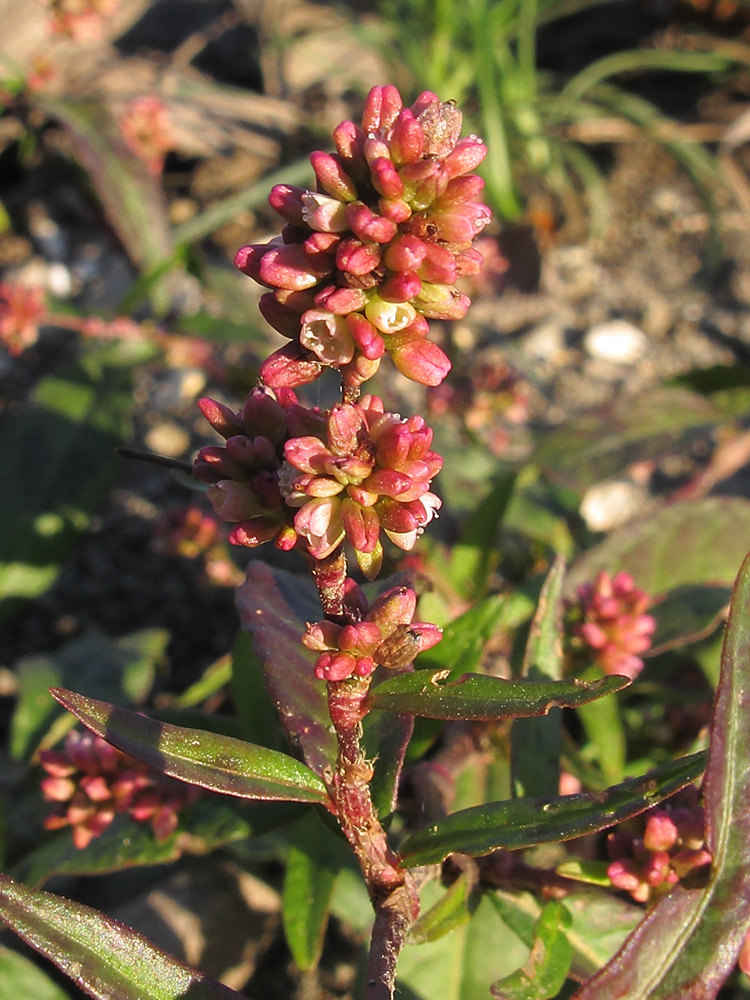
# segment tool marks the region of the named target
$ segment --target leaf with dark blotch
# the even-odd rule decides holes
[[[613,566],[632,575],[637,585],[653,597],[667,593],[679,587],[701,584],[732,587],[737,571],[738,553],[750,551],[750,500],[733,496],[711,496],[701,500],[672,503],[655,511],[649,516],[612,532],[607,539],[587,552],[570,567],[566,582],[566,594],[572,596],[579,585],[592,580],[600,570],[610,571]]]
[[[480,674],[467,674],[455,681],[442,683],[448,671],[420,671],[390,678],[372,689],[367,699],[368,707],[386,709],[393,712],[404,712],[435,719],[489,720],[511,717],[543,716],[553,707],[574,707],[623,689],[631,683],[627,677],[612,676],[589,682],[575,680],[558,682],[512,681]]]
[[[550,901],[544,907],[536,924],[534,939],[528,959],[520,969],[491,986],[490,993],[498,1000],[548,1000],[557,996],[564,983],[571,965],[573,953],[567,934],[571,921],[571,916],[560,901]]]
[[[750,768],[750,676],[750,556],[745,561],[735,584],[722,655],[722,665],[711,732],[709,758],[703,786],[707,845],[713,856],[710,880],[705,889],[677,890],[655,904],[612,961],[575,994],[577,1000],[713,1000],[731,970],[750,926]]]
[[[250,799],[315,802],[328,805],[329,800],[325,785],[308,767],[288,755],[226,736],[202,730],[185,728],[155,721],[142,715],[61,689],[52,689],[53,696],[89,728],[125,753],[170,776],[224,794]]]
[[[300,644],[306,623],[322,619],[322,610],[313,584],[308,578],[298,577],[255,560],[248,568],[246,581],[237,590],[237,605],[243,629],[252,634],[256,654],[262,665],[266,686],[276,707],[287,738],[293,746],[298,747],[307,765],[321,777],[332,768],[337,756],[336,738],[332,731],[326,696],[326,685],[314,676],[313,669],[316,655]]]
[[[191,969],[156,947],[130,928],[88,907],[41,890],[29,888],[0,873],[0,917],[28,944],[49,959],[82,989],[98,1000],[244,1000],[241,995],[204,975]]]
[[[456,812],[407,838],[401,846],[402,864],[407,867],[436,863],[455,852],[479,856],[501,848],[513,850],[545,843],[567,840],[602,830],[639,814],[684,787],[700,775],[705,765],[705,753],[698,753],[660,767],[642,777],[631,779],[602,793],[583,793],[549,799],[517,799],[491,803]]]
[[[707,399],[686,389],[675,387],[663,387],[657,391],[651,390],[635,398],[618,399],[614,403],[588,412],[545,435],[534,453],[534,461],[553,477],[582,491],[597,482],[616,474],[632,462],[655,458],[678,447],[681,441],[718,424],[727,419]]]
[[[58,99],[44,97],[41,102],[43,110],[62,124],[69,136],[73,153],[91,180],[108,218],[133,262],[141,269],[152,271],[171,257],[172,251],[166,204],[159,179],[150,174],[144,163],[126,145],[116,122],[102,104],[92,100]]]
[[[705,639],[716,631],[726,616],[731,595],[731,588],[727,586],[712,586],[708,584],[681,586],[672,590],[649,610],[658,624],[652,639],[652,645],[647,655],[652,656],[670,649],[682,647]]]

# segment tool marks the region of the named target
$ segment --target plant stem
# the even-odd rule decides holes
[[[309,563],[315,584],[319,594],[325,617],[334,620],[340,618],[344,613],[343,599],[347,568],[346,559],[343,550],[340,546],[336,551],[326,558],[318,560],[310,558]]]
[[[366,760],[361,744],[363,705],[369,686],[369,678],[352,678],[327,684],[329,709],[338,740],[338,757],[330,791],[337,808],[337,817],[342,830],[354,850],[367,885],[376,915],[371,942],[365,1000],[391,1000],[394,994],[396,963],[409,926],[418,914],[418,898],[414,887],[404,871],[398,867],[398,857],[391,849],[371,798],[370,787],[373,771],[371,763]]]

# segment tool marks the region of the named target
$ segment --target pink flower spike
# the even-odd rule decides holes
[[[403,109],[398,115],[393,127],[390,144],[392,159],[397,166],[416,162],[421,159],[424,149],[424,134],[421,126],[411,110]]]
[[[289,387],[295,387],[307,384],[316,380],[319,376],[323,367],[320,361],[305,354],[295,342],[276,351],[261,365],[260,376],[267,385],[275,389]]]

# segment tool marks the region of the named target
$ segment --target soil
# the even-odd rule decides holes
[[[470,321],[444,331],[444,340],[479,369],[509,362],[527,387],[524,430],[533,425],[563,423],[584,409],[653,387],[681,373],[722,364],[750,365],[750,185],[743,145],[723,150],[735,168],[727,187],[716,190],[722,247],[711,243],[711,218],[694,185],[662,147],[633,135],[621,143],[591,142],[605,170],[610,217],[605,232],[590,236],[581,210],[562,214],[559,206],[529,183],[529,216],[521,224],[492,231],[504,260],[493,279],[476,289]],[[306,2],[123,0],[114,25],[81,66],[63,42],[57,51],[67,86],[115,100],[126,70],[169,90],[175,78],[225,83],[247,91],[247,107],[219,107],[203,93],[193,120],[182,114],[179,148],[168,157],[163,181],[174,223],[190,217],[321,142],[315,135],[354,115],[363,89],[388,77],[376,52],[362,53],[352,18],[373,26],[370,5]],[[156,541],[156,525],[187,501],[186,489],[164,468],[123,460],[119,483],[74,548],[54,585],[0,632],[0,705],[7,723],[15,692],[14,667],[22,656],[51,652],[94,629],[117,637],[151,626],[170,634],[159,691],[181,691],[231,647],[237,628],[232,587],[211,580],[203,560],[163,552]],[[0,238],[3,280],[38,280],[85,314],[113,307],[134,275],[133,265],[80,171],[71,167],[61,130],[32,107],[19,114],[12,104],[0,122],[0,199],[10,219]],[[254,333],[250,343],[212,347],[210,369],[150,363],[139,372],[134,394],[133,446],[187,460],[210,439],[194,405],[199,394],[236,401],[251,383],[268,334]],[[593,10],[568,20],[561,34],[540,38],[540,59],[548,68],[570,70],[619,45],[663,44],[690,26],[724,39],[750,39],[742,5],[622,0],[614,14]],[[334,924],[319,975],[293,972],[278,926],[278,870],[260,865],[259,870],[271,888],[257,948],[232,984],[254,996],[320,1000],[351,995],[358,936]],[[707,77],[680,88],[664,73],[633,84],[683,124],[710,126],[717,141],[748,112],[750,76],[745,68],[717,82]],[[231,271],[231,255],[240,244],[266,238],[274,220],[262,210],[244,209],[201,245],[200,254],[230,287],[230,319],[252,315],[255,292]],[[0,357],[0,387],[6,408],[12,408],[71,345],[69,332],[51,325],[43,329],[38,343],[16,358]],[[33,4],[0,0],[7,50],[21,64],[41,49],[45,14]],[[216,310],[217,292],[187,276],[179,293],[185,310]],[[706,456],[690,452],[660,470],[671,486],[691,476]],[[592,330],[619,321],[624,361],[598,348]],[[421,388],[400,397],[411,412],[427,405]],[[37,129],[38,146],[24,148],[19,122]],[[221,139],[207,135],[204,126],[221,118]],[[157,888],[172,899],[168,872]],[[135,907],[151,907],[145,887]],[[734,488],[745,490],[740,464]]]

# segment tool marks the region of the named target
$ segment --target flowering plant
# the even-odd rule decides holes
[[[56,685],[52,694],[95,735],[68,737],[64,751],[43,750],[44,796],[55,803],[46,828],[71,826],[76,848],[94,844],[127,812],[165,842],[176,832],[196,786],[236,799],[304,805],[318,815],[290,836],[284,917],[289,943],[300,966],[313,967],[321,950],[331,893],[330,867],[344,840],[354,857],[374,913],[362,998],[393,1000],[399,955],[406,943],[432,942],[481,913],[486,900],[496,907],[519,960],[496,977],[493,996],[542,999],[574,993],[576,999],[712,997],[736,960],[750,921],[747,886],[747,771],[739,750],[750,746],[746,706],[750,566],[740,572],[729,617],[708,761],[702,749],[629,779],[605,751],[596,769],[576,751],[564,752],[560,709],[576,709],[595,746],[608,719],[598,699],[626,688],[639,672],[655,631],[648,598],[628,573],[589,575],[571,594],[560,558],[550,568],[533,612],[491,593],[442,629],[418,617],[414,576],[378,582],[389,543],[409,553],[442,506],[432,484],[444,466],[425,420],[387,411],[382,398],[361,391],[387,353],[400,373],[425,386],[437,387],[451,368],[448,356],[430,337],[430,319],[462,318],[470,302],[453,282],[476,274],[482,262],[472,242],[490,219],[474,170],[486,151],[479,138],[461,139],[461,116],[455,106],[426,91],[407,109],[393,86],[372,89],[360,125],[345,121],[333,134],[337,152],[312,154],[316,191],[278,184],[269,201],[286,223],[280,238],[239,251],[237,266],[267,288],[259,308],[288,342],[261,365],[259,383],[238,410],[210,398],[200,408],[224,443],[202,447],[191,470],[236,545],[252,549],[268,542],[305,560],[307,577],[252,559],[238,593],[239,614],[289,746],[249,741],[205,720],[202,728],[151,717]],[[5,921],[94,997],[227,1000],[240,995],[162,953],[134,931],[80,904],[69,903],[0,875],[0,913]],[[519,851],[597,833],[645,813],[643,834],[612,833],[609,864],[587,858],[556,867],[520,858]],[[590,895],[575,894],[581,883],[611,886],[653,906],[643,920],[635,905],[608,894],[603,921],[617,920],[619,957],[603,947],[595,929],[571,930],[573,919],[595,906]],[[490,744],[503,756],[507,794],[461,797],[460,775],[482,757],[485,773]],[[483,647],[499,619],[530,624],[523,648],[510,651],[501,667],[481,663]],[[327,409],[305,405],[297,392],[326,369],[339,373],[341,400]],[[659,803],[693,783],[706,768],[702,813],[696,801],[682,811]],[[486,564],[452,562],[465,594],[480,586]],[[414,720],[456,723],[440,739]],[[431,906],[423,889],[440,878],[447,888]],[[502,482],[490,498],[492,515],[506,501]],[[147,768],[182,783],[182,795]],[[618,741],[611,715],[608,748]]]

